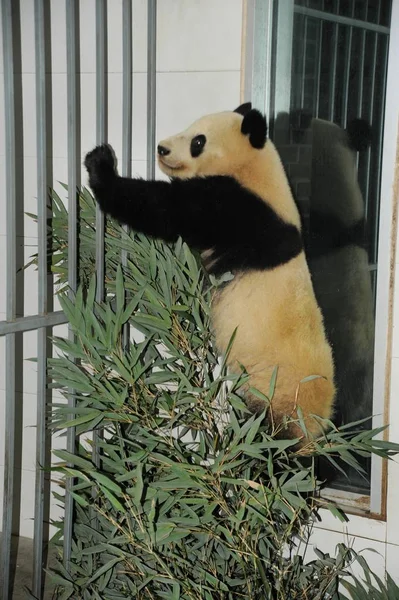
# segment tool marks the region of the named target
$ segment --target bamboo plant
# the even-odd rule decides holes
[[[399,446],[379,439],[380,430],[365,430],[360,423],[332,429],[319,440],[298,448],[296,441],[278,438],[263,414],[254,416],[247,411],[240,392],[248,377],[229,375],[213,344],[209,308],[213,290],[224,282],[207,278],[194,254],[182,241],[170,246],[127,231],[109,219],[106,225],[106,298],[96,303],[95,252],[95,202],[86,189],[80,193],[79,266],[80,286],[74,298],[67,294],[68,227],[66,207],[54,192],[51,237],[52,264],[60,290],[60,301],[74,336],[53,339],[59,355],[48,362],[51,384],[74,398],[74,409],[63,403],[51,405],[51,425],[57,433],[74,426],[78,440],[75,455],[63,450],[54,452],[59,461],[54,470],[64,480],[71,477],[75,510],[71,561],[66,569],[60,561],[53,577],[59,588],[59,598],[118,600],[126,599],[215,600],[261,599],[290,600],[337,600],[351,595],[354,600],[399,598],[399,589],[389,576],[385,582],[373,577],[364,557],[342,543],[332,556],[320,549],[309,559],[309,538],[321,508],[329,509],[340,521],[347,518],[340,508],[322,499],[316,466],[318,457],[324,457],[340,470],[346,465],[362,470],[357,459],[374,453],[388,459],[399,451]],[[272,399],[279,373],[276,367],[264,406]],[[55,541],[59,543],[64,531],[61,521]],[[354,562],[364,572],[362,577],[353,573]],[[127,252],[127,265],[122,268],[121,251]],[[305,432],[305,425],[299,414],[299,423]]]

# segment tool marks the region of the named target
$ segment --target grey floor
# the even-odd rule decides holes
[[[25,538],[19,538],[17,558],[16,559],[14,586],[13,594],[7,599],[2,597],[1,600],[25,600],[33,597],[26,594],[24,587],[31,589],[32,581],[33,544],[31,539]],[[54,594],[54,587],[47,576],[45,588],[44,600],[51,600],[56,597]],[[0,584],[2,584],[1,569],[0,571]],[[0,585],[0,596],[1,594],[2,585]],[[0,543],[1,541],[1,532],[0,534]]]

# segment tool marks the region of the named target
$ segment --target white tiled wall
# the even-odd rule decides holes
[[[208,112],[233,109],[239,104],[242,12],[242,0],[163,0],[157,4],[157,140],[184,129],[196,118]],[[64,198],[64,192],[59,182],[67,182],[67,123],[65,2],[51,0],[52,130],[52,161],[54,188]],[[24,192],[24,211],[37,212],[35,68],[34,0],[21,0],[22,66],[24,144],[23,170]],[[23,431],[21,535],[33,535],[33,511],[36,397],[36,363],[25,360],[36,355],[36,332],[24,334],[24,376],[19,387],[23,404]],[[132,174],[142,176],[146,175],[146,116],[147,0],[133,0],[133,125]],[[81,144],[82,156],[95,145],[95,0],[80,0],[80,22]],[[122,147],[122,0],[109,0],[108,5],[108,78],[109,140],[120,158]],[[4,84],[0,75],[0,280],[5,281],[5,192]],[[5,383],[4,360],[4,339],[0,338],[0,503],[2,499],[4,467],[4,393]],[[37,273],[32,267],[18,276],[24,278],[25,294],[24,310],[26,315],[37,313]],[[37,224],[25,217],[23,235],[18,242],[24,244],[25,260],[37,250]],[[5,318],[6,288],[0,287],[0,320]],[[0,39],[0,72],[3,71],[2,43]],[[64,439],[56,439],[54,443],[58,448]],[[53,505],[52,518],[58,511]],[[82,183],[86,177],[82,171]]]

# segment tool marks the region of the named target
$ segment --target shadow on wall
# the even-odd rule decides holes
[[[333,349],[336,369],[337,395],[335,421],[337,425],[368,417],[372,412],[373,361],[374,353],[374,302],[367,247],[365,220],[365,204],[358,181],[357,166],[357,153],[365,151],[371,141],[371,129],[365,121],[355,120],[345,130],[331,122],[314,118],[302,111],[289,114],[279,114],[274,124],[274,140],[284,163],[302,216],[305,243],[316,296],[323,314],[327,334]]]

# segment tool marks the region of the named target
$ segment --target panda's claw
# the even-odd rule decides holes
[[[98,181],[116,174],[116,162],[112,148],[107,144],[103,144],[96,147],[86,155],[84,163],[89,175],[90,182]]]

